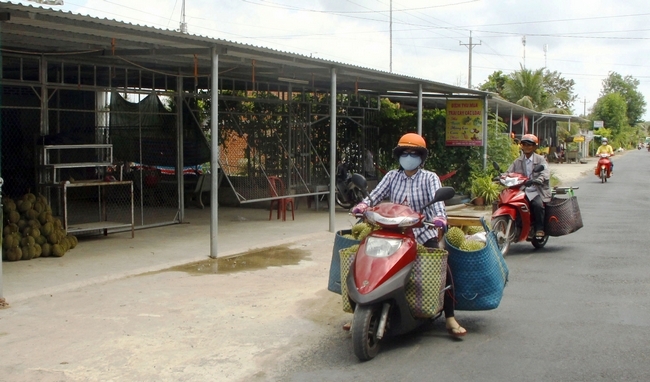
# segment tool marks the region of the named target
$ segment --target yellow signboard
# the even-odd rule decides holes
[[[583,142],[585,141],[585,137],[583,136],[574,136],[573,138],[573,142]]]
[[[447,101],[446,118],[446,146],[482,146],[483,124],[483,104],[482,100],[469,99],[465,100],[453,100]]]

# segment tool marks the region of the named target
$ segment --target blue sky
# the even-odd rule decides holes
[[[522,1],[518,0],[342,0],[301,1],[289,0],[185,0],[185,19],[189,33],[244,43],[381,70],[397,73],[460,86],[468,87],[470,31],[473,45],[472,54],[472,85],[477,86],[497,69],[507,74],[519,69],[521,64],[530,69],[545,67],[577,82],[574,89],[579,98],[573,106],[574,114],[581,114],[592,107],[599,96],[603,81],[611,70],[640,80],[639,89],[650,104],[650,4],[647,0],[594,0],[587,2],[580,0]],[[166,29],[179,29],[183,0],[64,0],[64,5],[55,9]],[[39,6],[27,0],[14,1]],[[390,21],[392,3],[392,40]],[[645,119],[650,121],[650,112],[646,112]]]

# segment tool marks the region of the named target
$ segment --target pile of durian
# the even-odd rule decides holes
[[[471,252],[479,250],[485,247],[485,243],[479,240],[467,239],[476,233],[485,231],[482,227],[476,226],[469,226],[464,228],[456,227],[450,227],[446,234],[446,239],[449,244],[463,251]]]
[[[45,197],[41,195],[37,197],[32,193],[28,193],[15,200],[6,196],[2,200],[4,216],[3,227],[2,259],[8,261],[29,260],[35,258],[52,256],[61,257],[70,249],[75,247],[78,242],[75,236],[67,234],[63,228],[61,220],[52,216],[52,210]]]

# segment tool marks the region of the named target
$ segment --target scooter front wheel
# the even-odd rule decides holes
[[[342,197],[338,191],[335,194],[335,198],[336,204],[345,209],[350,209],[355,206],[354,205],[354,204],[355,203],[342,200]]]
[[[354,316],[351,329],[354,352],[360,361],[366,361],[372,359],[378,354],[380,347],[380,339],[377,338],[377,332],[379,325],[381,314],[381,305],[361,306],[357,305],[354,312]]]
[[[601,168],[600,175],[601,179],[601,183],[605,183],[607,180],[607,173],[605,169]]]
[[[514,238],[511,236],[514,236],[514,221],[510,226],[510,234],[508,234],[507,230],[509,223],[513,220],[508,217],[504,216],[500,216],[493,219],[491,223],[492,227],[492,231],[496,232],[497,243],[500,250],[503,256],[505,256],[509,249],[510,245]]]

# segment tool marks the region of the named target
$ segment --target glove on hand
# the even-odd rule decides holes
[[[366,210],[368,207],[368,205],[364,203],[360,203],[358,204],[352,208],[351,213],[354,214],[363,214]]]
[[[435,217],[433,220],[434,227],[443,228],[447,226],[447,221],[445,218],[441,217]]]

